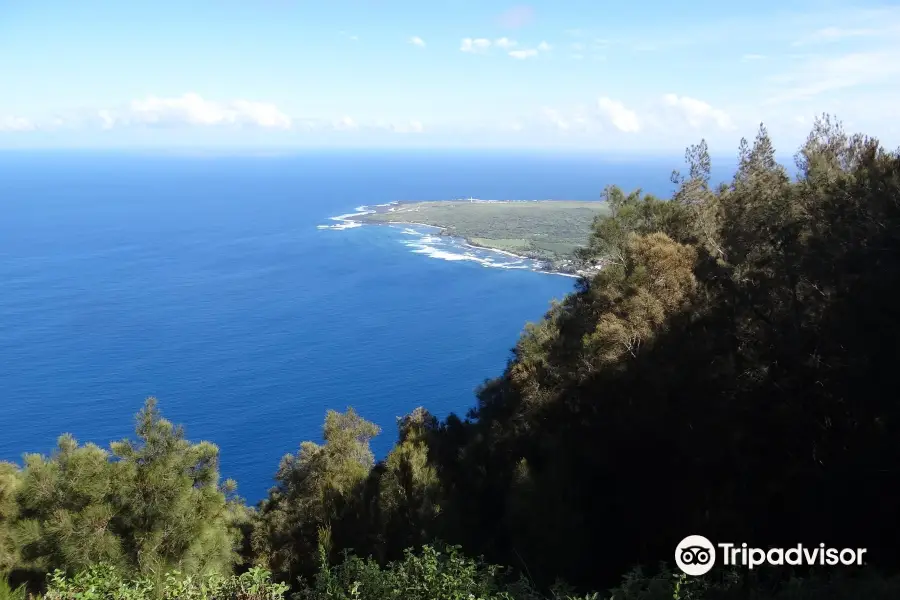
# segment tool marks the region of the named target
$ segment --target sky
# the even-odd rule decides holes
[[[735,153],[741,137],[752,138],[764,122],[779,150],[791,153],[803,142],[816,116],[826,112],[839,117],[846,129],[879,137],[889,149],[900,146],[900,3],[837,0],[673,1],[669,0],[539,0],[523,3],[477,0],[0,0],[0,148],[313,148],[322,147],[566,149],[629,153],[669,153],[706,138],[713,152]]]

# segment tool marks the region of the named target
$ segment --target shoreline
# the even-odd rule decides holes
[[[360,226],[370,225],[375,226],[409,225],[439,230],[441,236],[447,231],[446,227],[421,223],[402,221],[394,221],[374,223],[356,220],[353,218],[381,212],[391,212],[386,210],[379,211],[367,206],[362,206],[367,210],[332,218],[342,221],[355,223]],[[479,250],[484,250],[523,260],[533,261],[538,263],[547,262],[537,258],[515,254],[501,249],[475,244],[466,238],[447,235],[453,239],[460,240],[463,246]],[[533,272],[562,276],[578,279],[582,278],[582,275],[540,267],[536,267]],[[403,203],[397,203],[384,206],[396,206]],[[498,201],[482,201],[486,202],[500,202]]]

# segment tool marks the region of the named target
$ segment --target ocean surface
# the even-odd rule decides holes
[[[240,494],[253,503],[266,494],[281,457],[304,440],[320,441],[325,411],[350,406],[383,428],[372,449],[382,458],[396,439],[396,418],[423,404],[436,415],[463,414],[475,404],[473,389],[485,379],[500,375],[525,322],[540,319],[552,300],[570,292],[575,279],[532,271],[528,263],[430,236],[425,228],[350,225],[335,217],[393,201],[475,198],[592,200],[611,182],[668,196],[672,189],[667,176],[680,160],[618,161],[586,156],[334,151],[253,157],[51,152],[0,153],[0,460],[20,461],[23,452],[51,453],[61,432],[102,445],[133,434],[133,416],[148,395],[158,397],[164,417],[185,425],[188,438],[211,440],[220,446],[222,475],[238,480]]]

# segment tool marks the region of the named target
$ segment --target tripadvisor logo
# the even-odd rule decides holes
[[[817,547],[805,547],[801,544],[788,548],[774,548],[766,549],[751,547],[747,544],[721,543],[715,545],[704,536],[690,535],[679,543],[675,551],[675,561],[680,570],[689,576],[700,576],[710,571],[716,563],[717,551],[721,558],[720,564],[724,566],[743,566],[751,569],[763,565],[805,565],[812,566],[863,565],[863,556],[867,550],[863,548],[831,548],[821,544]]]
[[[675,559],[677,565],[686,575],[697,576],[707,573],[715,564],[716,550],[712,543],[705,537],[698,535],[690,535],[683,539],[676,548]]]

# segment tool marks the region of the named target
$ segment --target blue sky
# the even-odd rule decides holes
[[[741,136],[752,136],[760,121],[765,122],[779,147],[790,153],[803,141],[815,115],[830,111],[850,129],[875,135],[894,148],[900,143],[900,4],[827,0],[734,2],[646,0],[543,0],[520,4],[490,0],[319,0],[0,0],[0,147],[434,147],[566,148],[647,153],[677,151],[705,137],[715,151],[732,153]]]

